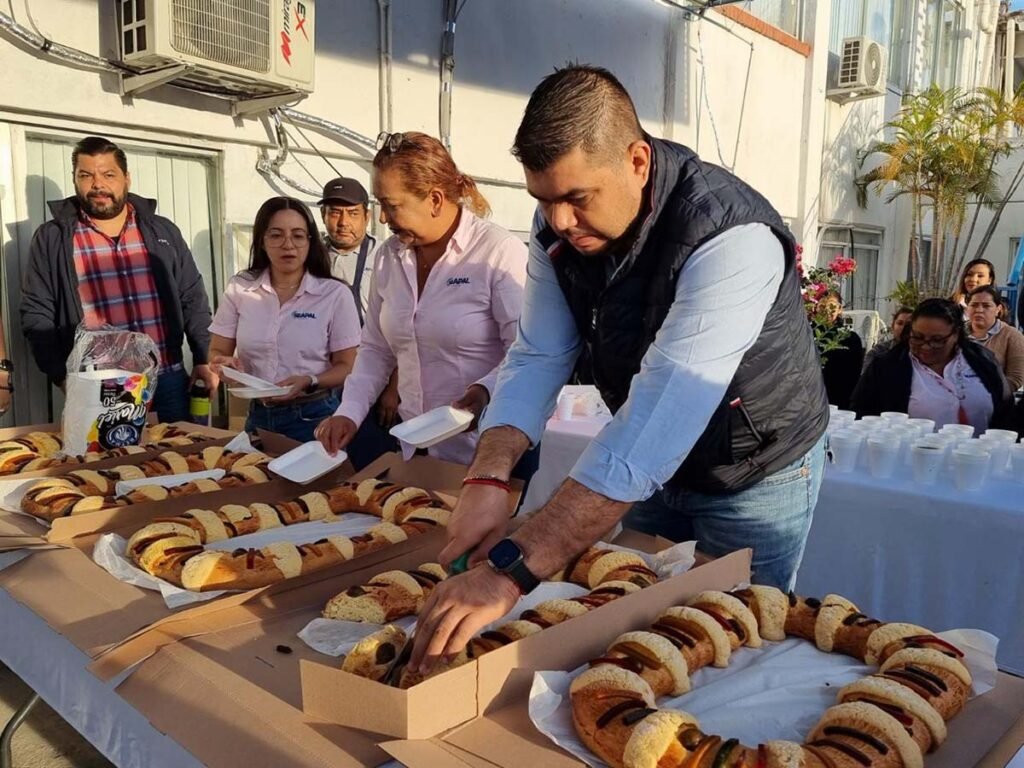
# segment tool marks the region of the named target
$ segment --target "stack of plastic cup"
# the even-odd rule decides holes
[[[837,431],[847,428],[854,423],[855,417],[855,413],[851,411],[836,410],[830,412],[829,424],[826,431],[831,434]]]
[[[975,432],[975,428],[971,425],[948,423],[939,429],[939,434],[954,434],[961,437],[968,438],[974,437]]]
[[[992,463],[991,470],[994,475],[1003,475],[1007,474],[1010,457],[1011,446],[1016,443],[1017,433],[1010,430],[989,429],[979,437],[981,441],[991,446]]]
[[[911,460],[912,474],[915,482],[924,485],[931,485],[935,484],[945,462],[947,442],[936,436],[926,436],[917,439],[911,446]]]
[[[934,433],[935,429],[935,424],[934,420],[923,418],[910,418],[907,423],[918,427],[920,431],[921,436],[923,436]]]
[[[856,468],[858,456],[865,436],[856,430],[846,429],[837,431],[831,435],[829,441],[835,469],[842,472],[852,472]]]
[[[1024,484],[1024,443],[1018,443],[1010,446],[1010,464],[1012,477],[1019,483]]]
[[[900,412],[881,412],[881,417],[887,424],[892,425],[898,425],[896,424],[907,422],[909,418],[908,414]]]
[[[899,455],[897,459],[897,464],[901,466],[910,464],[910,450],[912,445],[918,438],[922,437],[919,426],[904,422],[894,426],[891,431],[898,436],[900,443]]]
[[[991,459],[991,455],[988,446],[979,441],[965,442],[956,447],[953,452],[953,459],[954,481],[957,488],[963,491],[975,491],[981,489],[988,476]]]
[[[890,478],[896,470],[901,448],[901,435],[895,430],[880,430],[866,439],[868,467],[871,475],[877,478]]]

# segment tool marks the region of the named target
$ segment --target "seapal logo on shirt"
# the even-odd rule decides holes
[[[301,319],[315,319],[317,315],[313,312],[307,312],[295,311],[292,313],[294,318]]]
[[[458,285],[467,285],[470,283],[470,279],[467,277],[452,277],[447,280],[447,286]]]

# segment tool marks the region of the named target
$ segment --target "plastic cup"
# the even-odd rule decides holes
[[[874,425],[884,423],[885,420],[880,416],[872,415],[863,416],[859,421],[862,425]]]
[[[872,435],[867,440],[867,457],[870,474],[876,478],[888,478],[893,475],[897,466],[901,445],[901,439],[899,435],[891,433]]]
[[[983,440],[1003,440],[1012,443],[1016,443],[1018,438],[1017,432],[1011,430],[995,429],[987,429],[979,438]]]
[[[833,412],[837,418],[843,418],[847,419],[852,422],[856,420],[856,412],[851,410],[846,410],[838,409]]]
[[[946,446],[944,442],[926,437],[917,439],[911,448],[911,462],[913,478],[916,483],[924,485],[932,485],[936,483],[939,474],[945,462]]]
[[[556,409],[556,417],[560,420],[571,420],[573,417],[573,412],[576,400],[576,395],[569,393],[561,393],[558,399]]]
[[[843,472],[852,472],[856,467],[858,457],[864,438],[862,434],[852,430],[840,430],[831,435],[829,441],[833,464],[836,470]]]
[[[962,491],[975,491],[980,489],[984,484],[987,478],[988,470],[991,459],[990,455],[985,450],[977,450],[961,445],[953,452],[953,465],[955,486]]]
[[[934,433],[935,429],[935,421],[931,419],[921,418],[909,418],[907,423],[918,427],[922,436]]]
[[[1010,458],[1011,476],[1019,483],[1024,484],[1024,443],[1010,445]]]
[[[829,404],[830,413],[834,413],[840,410],[838,405],[833,404]]]
[[[908,464],[910,460],[910,449],[912,445],[921,435],[918,426],[906,423],[901,423],[890,430],[898,437],[900,446],[896,464]]]
[[[890,424],[896,424],[908,421],[909,417],[908,414],[900,412],[882,412],[881,417],[884,421]]]
[[[940,434],[955,434],[962,437],[971,438],[974,436],[975,428],[971,425],[948,423],[941,427],[939,431]]]

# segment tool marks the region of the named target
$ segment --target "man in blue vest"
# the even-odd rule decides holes
[[[539,202],[530,242],[530,262],[518,337],[502,365],[495,394],[482,420],[479,447],[448,529],[449,543],[440,556],[444,565],[470,551],[469,570],[434,589],[419,620],[411,667],[424,669],[457,652],[483,626],[508,612],[522,594],[567,565],[619,522],[677,540],[697,539],[702,550],[714,555],[752,546],[755,582],[791,589],[803,552],[822,475],[828,407],[818,358],[799,288],[794,239],[775,210],[758,192],[725,170],[704,162],[686,147],[650,137],[642,130],[629,94],[610,72],[590,66],[569,66],[544,79],[531,96],[512,151],[523,164],[529,193]],[[589,445],[564,483],[542,509],[508,536],[508,503],[503,485],[519,456],[540,438],[559,391],[574,372],[595,383],[615,416]]]

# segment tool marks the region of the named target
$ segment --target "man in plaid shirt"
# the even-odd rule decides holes
[[[149,335],[160,351],[159,379],[153,405],[161,421],[187,420],[190,377],[183,364],[182,345],[187,338],[193,357],[192,379],[203,378],[212,394],[219,381],[206,363],[211,317],[206,291],[189,249],[175,224],[155,214],[155,202],[129,193],[130,181],[124,152],[106,138],[89,137],[76,144],[72,158],[76,196],[49,204],[54,219],[42,225],[34,235],[24,282],[21,306],[22,327],[39,367],[55,383],[62,387],[67,372],[64,364],[72,348],[76,327],[82,322],[88,327],[105,323]]]

